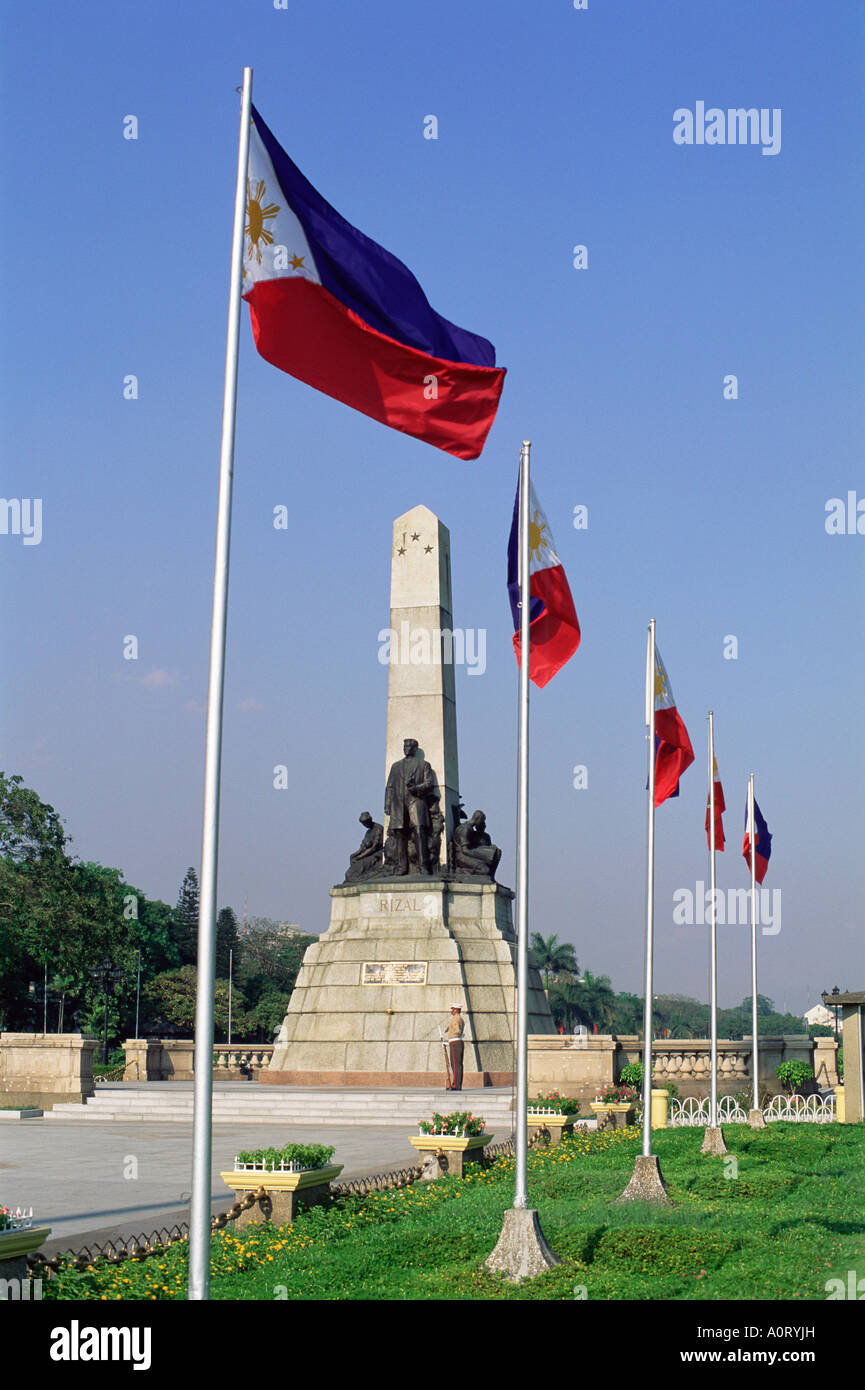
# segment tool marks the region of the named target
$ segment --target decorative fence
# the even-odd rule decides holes
[[[836,1121],[836,1097],[833,1092],[824,1096],[776,1095],[763,1111],[765,1120],[801,1121],[823,1123]]]
[[[685,1099],[671,1099],[668,1122],[670,1127],[705,1126],[709,1124],[710,1099],[690,1097]],[[719,1123],[735,1123],[747,1121],[747,1113],[742,1107],[735,1096],[723,1096],[718,1099],[717,1110]]]
[[[836,1121],[836,1097],[833,1092],[823,1096],[776,1095],[762,1108],[765,1121],[798,1121],[822,1123]],[[709,1124],[709,1098],[700,1099],[691,1097],[684,1099],[673,1099],[670,1104],[668,1123],[670,1127],[705,1126]],[[747,1123],[748,1113],[735,1096],[723,1096],[718,1099],[717,1111],[718,1123]]]

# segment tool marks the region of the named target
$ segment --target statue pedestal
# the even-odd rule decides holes
[[[514,1025],[516,982],[516,943],[512,921],[512,891],[488,881],[450,881],[436,877],[403,877],[337,886],[331,890],[332,908],[329,930],[307,950],[269,1068],[260,1074],[261,1083],[297,1085],[441,1087],[445,1084],[445,1055],[438,1027],[445,1027],[452,1003],[459,1003],[465,1020],[463,1088],[512,1085],[514,1077]],[[528,1033],[553,1034],[555,1029],[537,969],[529,968]]]

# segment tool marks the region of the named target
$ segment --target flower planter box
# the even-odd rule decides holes
[[[51,1228],[30,1226],[22,1229],[8,1229],[0,1231],[0,1279],[25,1281],[28,1277],[26,1257],[37,1250],[51,1234]]]
[[[491,1134],[485,1132],[475,1136],[459,1136],[443,1134],[426,1134],[415,1136],[409,1136],[409,1141],[422,1157],[427,1159],[423,1176],[424,1180],[432,1180],[446,1174],[462,1178],[465,1155],[483,1149],[492,1138]]]
[[[547,1130],[551,1146],[560,1144],[563,1132],[567,1130],[572,1130],[577,1117],[572,1114],[564,1114],[560,1112],[527,1112],[527,1121],[529,1130],[542,1131]]]
[[[243,1230],[247,1225],[270,1220],[275,1225],[292,1224],[300,1206],[314,1204],[327,1194],[330,1183],[338,1177],[345,1165],[331,1164],[321,1168],[293,1172],[261,1169],[234,1170],[221,1173],[220,1177],[235,1193],[238,1200],[263,1188],[266,1193],[255,1205],[243,1211],[233,1224],[235,1230]]]
[[[633,1122],[636,1111],[635,1103],[631,1102],[603,1103],[599,1102],[592,1102],[590,1107],[597,1117],[598,1128],[602,1128],[605,1124],[615,1127],[624,1127]]]

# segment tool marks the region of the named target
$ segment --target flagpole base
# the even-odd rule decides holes
[[[653,1202],[659,1204],[670,1205],[671,1201],[667,1194],[666,1185],[661,1175],[657,1155],[638,1155],[635,1160],[634,1172],[625,1190],[615,1199],[617,1204],[632,1201]]]
[[[486,1269],[503,1274],[509,1282],[518,1282],[525,1278],[532,1278],[561,1262],[548,1245],[541,1230],[537,1210],[510,1208],[504,1214],[503,1226],[497,1245],[485,1262]]]
[[[753,1108],[749,1110],[747,1124],[753,1129],[762,1129],[767,1126],[761,1108]]]
[[[726,1145],[722,1128],[718,1126],[707,1126],[700,1152],[707,1155],[716,1156],[724,1156],[729,1152]]]

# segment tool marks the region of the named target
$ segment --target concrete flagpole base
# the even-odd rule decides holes
[[[707,1155],[720,1156],[726,1155],[728,1151],[725,1141],[722,1128],[718,1126],[707,1126],[700,1152]]]
[[[635,1160],[634,1172],[625,1190],[615,1199],[617,1203],[632,1201],[644,1201],[667,1205],[671,1204],[666,1190],[666,1186],[660,1172],[657,1155],[638,1155]]]
[[[503,1226],[497,1245],[485,1262],[486,1267],[493,1272],[503,1273],[510,1282],[518,1282],[525,1278],[531,1278],[561,1262],[548,1245],[541,1230],[537,1210],[510,1208],[504,1214]]]
[[[766,1127],[766,1122],[761,1109],[757,1108],[753,1108],[749,1110],[747,1124],[753,1129],[762,1129]]]

